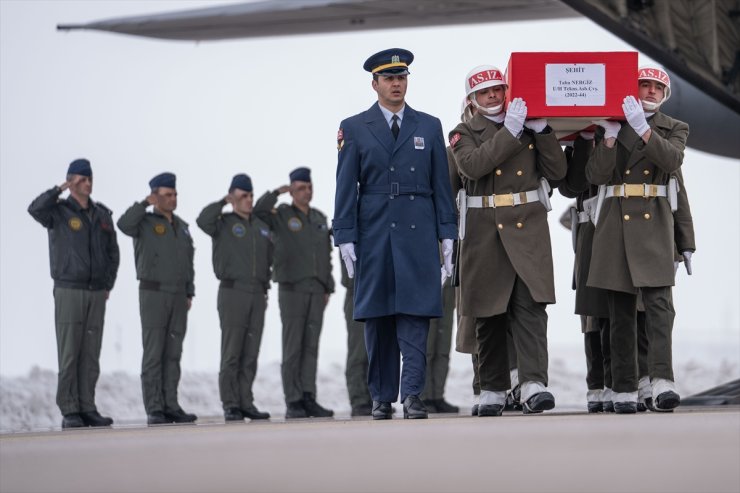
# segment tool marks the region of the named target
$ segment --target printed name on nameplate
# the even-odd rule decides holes
[[[594,63],[596,64],[546,64],[546,89],[546,106],[604,106],[606,98],[605,69],[605,64]]]

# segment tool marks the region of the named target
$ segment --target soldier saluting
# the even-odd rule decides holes
[[[65,182],[43,193],[31,203],[27,211],[48,230],[51,275],[54,281],[55,320],[59,370],[56,401],[63,416],[62,429],[90,426],[111,426],[113,419],[99,415],[95,403],[95,388],[100,372],[99,361],[102,339],[106,302],[116,280],[120,257],[111,211],[102,204],[91,199],[93,177],[90,162],[86,159],[77,159],[69,165]],[[66,199],[58,198],[66,189],[70,192]]]
[[[140,312],[142,327],[143,349],[141,378],[144,404],[149,425],[195,422],[197,416],[183,411],[178,402],[178,386],[181,374],[180,365],[183,343],[187,326],[187,316],[194,294],[193,243],[187,223],[173,213],[177,206],[176,176],[171,173],[161,173],[148,182],[152,192],[143,200],[132,205],[118,220],[118,226],[124,234],[133,237],[137,277],[140,283],[139,288]],[[149,205],[153,206],[152,212],[146,212]]]
[[[253,402],[252,386],[256,375],[258,358],[263,329],[272,260],[272,244],[269,226],[252,214],[253,204],[253,186],[250,177],[244,173],[233,177],[228,193],[224,198],[205,207],[197,219],[198,226],[212,238],[212,258],[214,271],[220,282],[218,297],[218,307],[221,329],[221,361],[219,377],[219,390],[226,421],[241,421],[245,418],[256,419],[268,419],[270,415],[257,409]],[[223,213],[223,207],[230,203],[234,212]]]

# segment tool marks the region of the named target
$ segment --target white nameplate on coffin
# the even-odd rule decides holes
[[[605,64],[546,64],[545,70],[546,80],[546,106],[604,106],[606,98]]]

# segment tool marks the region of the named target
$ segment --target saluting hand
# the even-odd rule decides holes
[[[154,193],[150,193],[145,199],[146,202],[150,205],[157,205],[158,201],[157,195]]]
[[[60,190],[63,191],[67,190],[71,184],[70,181],[65,181],[60,185],[59,186]]]
[[[288,185],[284,185],[275,190],[279,194],[277,195],[283,194],[289,191],[290,190],[290,186]]]

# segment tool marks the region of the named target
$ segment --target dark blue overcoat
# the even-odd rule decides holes
[[[441,124],[437,118],[414,110],[406,105],[398,139],[394,141],[391,131],[377,103],[368,110],[342,121],[338,137],[339,152],[333,230],[336,245],[354,241],[357,257],[354,303],[354,318],[360,320],[397,314],[436,317],[442,317],[439,240],[457,238],[456,220],[448,174],[448,165]]]

